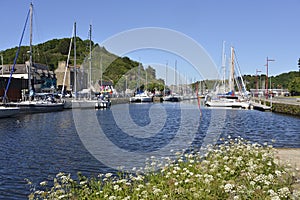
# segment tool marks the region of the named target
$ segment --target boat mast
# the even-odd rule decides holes
[[[102,55],[100,55],[100,80],[101,78],[100,85],[100,91],[101,93],[103,83],[102,78],[103,80],[102,73]],[[101,54],[101,51],[100,52]]]
[[[67,70],[69,66],[69,63],[71,51],[74,33],[74,27],[73,27],[71,40],[70,41],[69,50],[66,64],[65,69],[65,71],[63,81],[62,91],[61,94],[64,95],[65,89],[65,83],[67,74]]]
[[[147,69],[145,69],[146,76],[146,80],[145,91],[147,91],[147,86],[148,82],[147,75]]]
[[[223,72],[222,83],[223,88],[224,86],[224,91],[222,92],[226,93],[226,62],[225,47],[225,41],[223,41],[222,57],[222,68]]]
[[[168,67],[168,62],[166,62],[166,74],[164,88],[164,96],[166,96],[166,87],[167,81]]]
[[[177,67],[177,60],[175,60],[174,73],[174,93],[178,93],[178,92],[177,89],[178,91],[177,84],[177,73],[176,75]]]
[[[92,36],[92,25],[90,25],[89,34],[90,45],[89,48],[90,48],[89,51],[90,49],[89,64],[89,70],[88,77],[89,93],[89,99],[91,99],[91,84],[92,86],[91,79],[91,74],[92,58],[92,41],[91,36],[92,38],[91,34]]]
[[[33,5],[31,2],[30,7],[30,43],[29,58],[28,75],[28,88],[29,96],[32,91],[31,74],[31,69],[33,64],[32,61],[32,38],[33,16]],[[32,98],[29,98],[29,102],[31,99]]]
[[[231,47],[231,63],[230,78],[229,85],[231,93],[232,92],[234,92],[234,49],[235,48]]]
[[[138,70],[138,77],[137,88],[137,92],[140,93],[140,63],[139,61]]]
[[[75,99],[77,99],[77,74],[76,59],[76,22],[74,22],[74,87]]]

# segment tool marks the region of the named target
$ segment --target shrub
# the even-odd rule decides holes
[[[139,171],[135,174],[130,174],[126,172],[101,174],[97,177],[89,178],[82,176],[80,173],[76,181],[70,178],[70,174],[59,173],[53,180],[53,187],[47,187],[46,181],[40,184],[43,189],[34,191],[29,196],[30,199],[137,199],[295,199],[300,197],[299,191],[294,188],[295,184],[295,178],[292,169],[286,165],[281,165],[274,155],[276,150],[270,146],[266,145],[253,144],[242,139],[229,139],[216,146],[210,146],[205,149],[205,155],[201,155],[202,150],[186,153],[178,153],[178,158],[172,161],[169,158],[157,159],[153,157],[149,159],[146,167],[143,172]],[[154,167],[156,169],[159,165],[159,170],[153,171]]]

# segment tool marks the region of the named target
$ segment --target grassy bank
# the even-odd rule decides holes
[[[231,139],[216,146],[207,148],[204,156],[198,152],[190,153],[177,153],[178,157],[175,161],[168,158],[150,158],[147,166],[142,172],[138,170],[135,174],[121,173],[114,175],[110,173],[104,174],[99,174],[99,177],[87,178],[79,175],[77,180],[73,180],[69,174],[60,173],[55,177],[51,183],[45,181],[40,183],[38,187],[32,185],[32,188],[39,188],[39,190],[34,189],[28,198],[33,199],[128,199],[233,199],[295,199],[300,198],[300,191],[296,189],[295,184],[296,177],[294,169],[288,166],[281,165],[275,157],[275,149],[270,146],[265,145],[253,144],[242,139]],[[151,170],[158,167],[161,169],[155,171]]]

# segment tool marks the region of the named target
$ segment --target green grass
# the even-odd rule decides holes
[[[268,145],[253,144],[242,139],[230,139],[225,141],[221,144],[213,147],[207,147],[207,152],[204,157],[197,152],[191,153],[178,153],[177,160],[171,160],[168,158],[150,158],[146,168],[142,171],[138,171],[134,174],[120,172],[117,176],[110,173],[104,174],[99,174],[99,177],[88,178],[78,174],[78,180],[73,180],[70,174],[59,173],[48,186],[49,183],[45,182],[40,183],[40,190],[33,190],[28,199],[125,199],[175,199],[268,199],[272,200],[279,199],[295,199],[300,198],[300,191],[295,189],[295,174],[291,167],[280,165],[278,160],[274,157],[275,149]],[[153,169],[160,166],[160,170],[153,171]],[[31,182],[32,188],[36,188]]]

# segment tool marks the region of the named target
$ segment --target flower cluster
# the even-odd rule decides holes
[[[143,173],[139,171],[135,174],[123,173],[114,174],[110,173],[105,174],[101,174],[96,178],[89,179],[80,175],[78,180],[74,181],[70,176],[62,173],[58,174],[54,179],[52,187],[47,188],[47,182],[42,182],[39,186],[46,189],[35,191],[30,195],[30,199],[121,199],[127,200],[132,199],[295,199],[300,198],[300,193],[295,186],[295,179],[293,169],[285,165],[281,165],[275,158],[275,149],[270,146],[266,145],[253,144],[240,138],[236,139],[230,139],[214,147],[207,147],[203,157],[203,149],[188,153],[185,151],[175,154],[179,157],[174,161],[169,158],[157,159],[153,157],[148,160],[149,162]],[[152,172],[154,168],[159,170]]]

